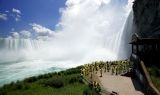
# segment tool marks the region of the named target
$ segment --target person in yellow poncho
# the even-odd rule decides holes
[[[117,66],[115,67],[116,75],[118,75],[118,71],[119,67]]]
[[[114,66],[111,66],[112,76],[114,73]]]
[[[94,72],[90,72],[90,79],[92,79],[93,73]]]
[[[97,62],[96,61],[94,67],[96,71],[96,75],[98,70],[97,68],[98,64],[97,66]]]
[[[96,89],[97,87],[97,81],[94,81],[93,84],[93,88]]]
[[[104,70],[105,68],[104,72],[106,72],[107,68],[107,63],[104,63]]]
[[[92,65],[92,71],[94,74],[94,65]]]
[[[97,87],[96,91],[99,92],[101,92],[101,87],[99,83],[97,83]]]
[[[86,74],[86,72],[84,68],[82,71],[83,72],[83,76],[87,75]]]
[[[99,77],[102,77],[102,74],[103,70],[104,69],[100,68],[100,72],[101,76]]]

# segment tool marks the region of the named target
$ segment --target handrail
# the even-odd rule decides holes
[[[101,88],[101,92],[106,92],[104,93],[102,94],[104,95],[110,95],[110,92],[105,89]],[[82,77],[86,82],[90,84],[91,82],[83,76]],[[105,94],[106,93],[108,94]]]
[[[145,67],[144,62],[142,60],[140,63],[141,65],[147,80],[152,89],[156,92],[157,95],[160,95],[160,93],[158,89],[154,86],[148,73],[146,68]]]

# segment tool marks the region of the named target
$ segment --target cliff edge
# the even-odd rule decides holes
[[[133,5],[134,17],[134,21],[133,21],[137,30],[136,32],[138,33],[140,37],[145,38],[147,37],[148,38],[160,37],[160,1],[158,0],[136,0],[132,3],[134,3]]]

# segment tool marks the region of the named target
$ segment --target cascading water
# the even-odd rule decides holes
[[[129,43],[131,40],[131,38],[133,34],[133,11],[131,11],[126,20],[123,26],[120,31],[116,34],[110,37],[108,37],[105,43],[105,48],[111,51],[117,56],[116,59],[116,60],[120,60],[124,59],[122,60],[129,58],[129,57],[131,53],[131,45],[129,45]]]
[[[12,81],[20,80],[26,77],[37,75],[49,72],[58,71],[71,67],[73,67],[90,62],[95,61],[101,61],[99,60],[107,61],[123,59],[128,59],[131,52],[131,46],[128,44],[131,38],[132,33],[132,29],[133,11],[131,11],[131,12],[127,18],[124,25],[120,31],[121,32],[119,32],[113,36],[107,38],[102,36],[97,36],[90,34],[90,31],[86,37],[81,38],[79,35],[71,37],[70,33],[69,32],[69,36],[64,35],[58,36],[54,39],[53,40],[48,42],[46,41],[40,41],[28,39],[18,39],[0,38],[0,86],[1,86],[6,83],[8,83]]]
[[[0,50],[18,51],[23,49],[26,50],[30,50],[35,49],[33,50],[38,49],[39,49],[43,47],[44,47],[44,45],[43,41],[32,40],[22,39],[14,39],[4,38],[0,38],[0,43],[1,47],[0,45]]]

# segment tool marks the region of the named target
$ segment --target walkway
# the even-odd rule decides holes
[[[144,95],[140,86],[136,80],[136,79],[128,77],[117,75],[111,75],[111,72],[109,72],[103,73],[103,77],[99,77],[100,75],[99,71],[97,74],[94,74],[94,80],[96,80],[100,82],[102,86],[102,87],[111,92],[113,91],[118,92],[119,95]]]

